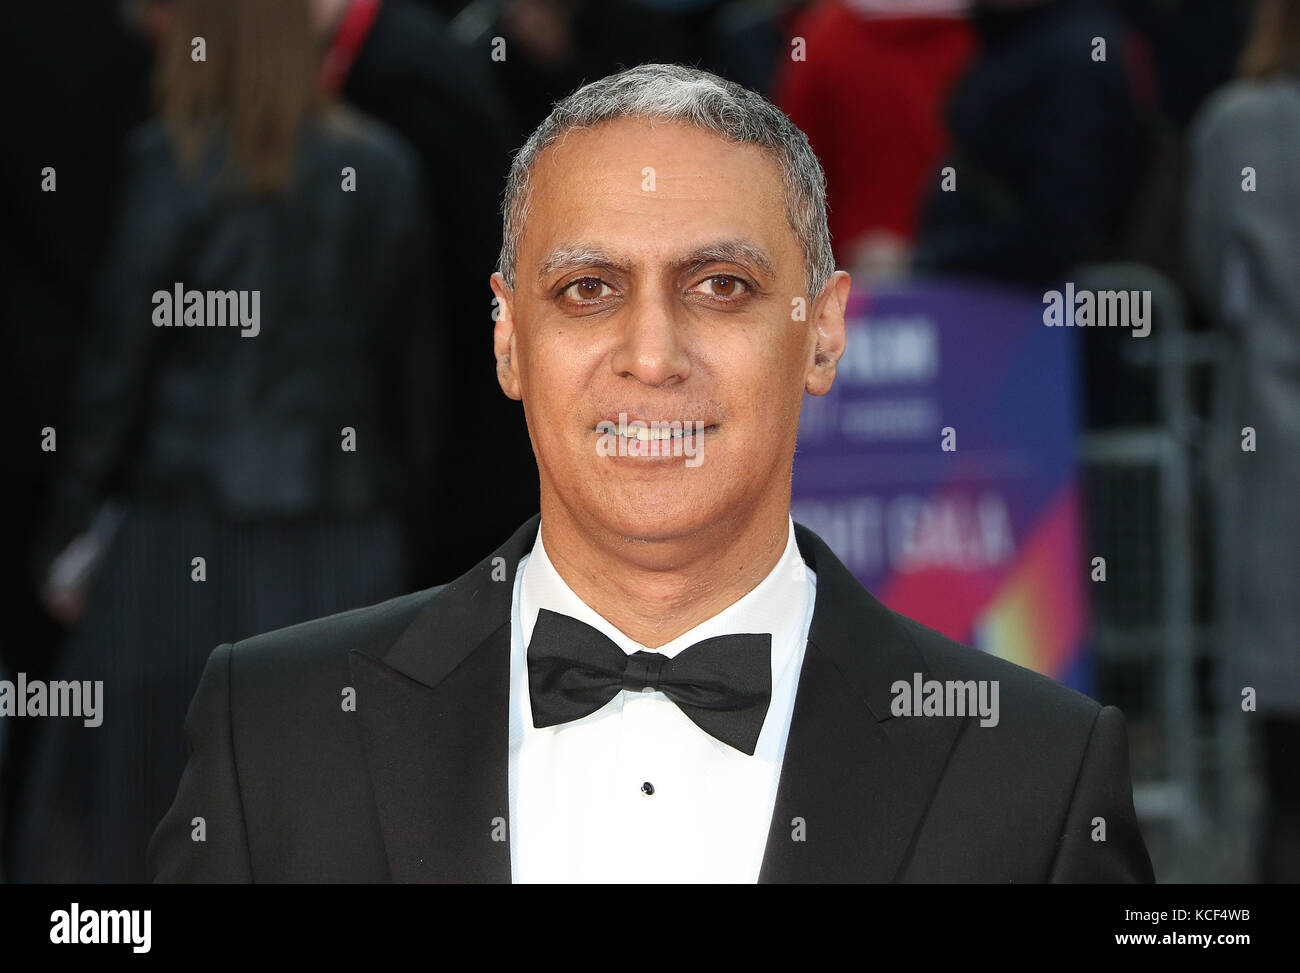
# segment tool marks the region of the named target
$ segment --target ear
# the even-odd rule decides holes
[[[814,306],[813,321],[816,339],[811,362],[806,373],[805,388],[812,395],[825,395],[833,384],[837,363],[844,353],[846,341],[845,316],[851,283],[850,275],[843,271],[836,271],[828,281]]]
[[[514,400],[521,400],[522,394],[515,353],[515,327],[513,317],[513,293],[500,273],[492,273],[490,284],[497,301],[493,346],[497,365],[496,372],[499,384],[506,395]]]

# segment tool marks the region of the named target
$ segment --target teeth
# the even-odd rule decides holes
[[[671,438],[682,438],[688,431],[684,429],[674,431],[670,428],[651,429],[644,427],[638,427],[634,429],[626,429],[620,434],[625,438],[634,438],[643,442],[653,440],[661,441]]]

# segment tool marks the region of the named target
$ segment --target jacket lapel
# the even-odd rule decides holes
[[[965,720],[934,718],[893,718],[890,709],[892,684],[899,679],[912,683],[914,673],[928,674],[925,660],[889,610],[872,597],[816,534],[796,522],[796,539],[803,558],[817,574],[817,595],[759,882],[889,882],[903,877],[924,814]]]
[[[509,882],[511,877],[508,829],[508,699],[511,632],[510,615],[514,578],[519,559],[533,546],[540,518],[536,514],[496,551],[464,575],[439,590],[381,659],[354,650],[348,659],[357,690],[357,712],[391,876],[395,882]]]

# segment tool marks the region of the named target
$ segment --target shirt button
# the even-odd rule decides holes
[[[648,796],[653,795],[655,791],[654,785],[648,781],[641,784],[641,791]]]

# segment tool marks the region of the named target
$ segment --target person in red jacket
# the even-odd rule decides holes
[[[827,175],[830,233],[840,264],[871,274],[905,267],[921,203],[948,144],[941,112],[949,86],[973,57],[974,39],[960,0],[901,3],[897,0],[828,0],[815,4],[794,22],[790,47],[774,86],[774,100],[806,134]]]

